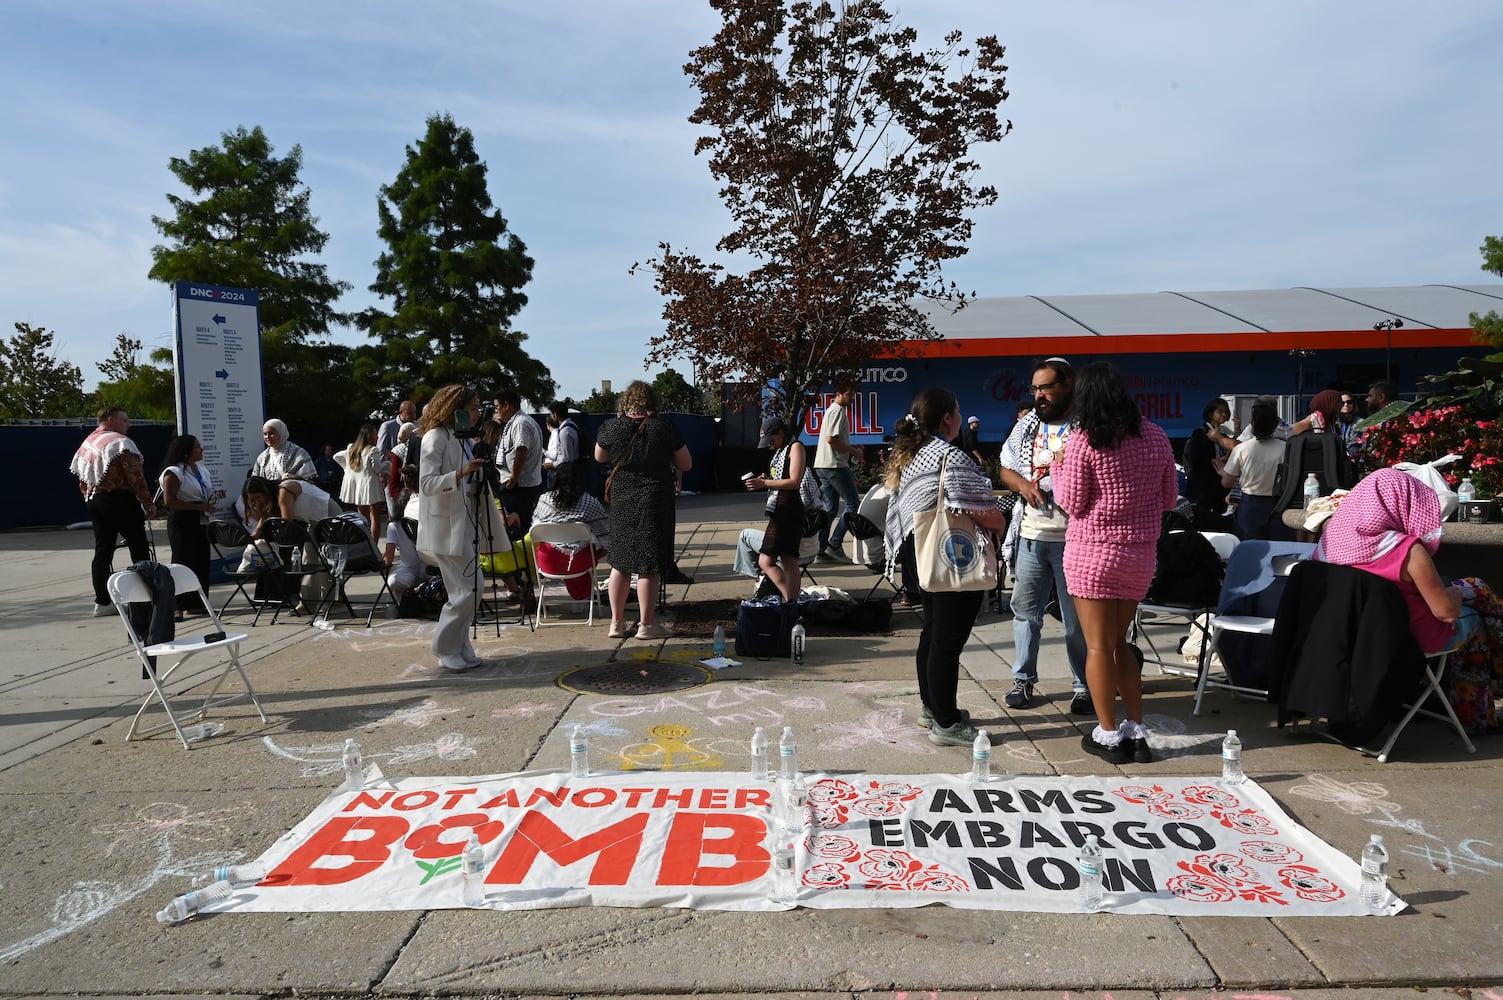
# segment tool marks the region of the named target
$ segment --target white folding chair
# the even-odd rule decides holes
[[[1448,721],[1459,735],[1468,753],[1475,753],[1476,749],[1440,683],[1447,660],[1457,650],[1454,645],[1448,649],[1426,655],[1424,670],[1424,689],[1407,706],[1407,712],[1394,727],[1384,745],[1376,756],[1379,763],[1387,763],[1392,749],[1400,734],[1417,713],[1441,721]],[[1444,714],[1423,706],[1432,699],[1437,700],[1444,710]]]
[[[152,687],[133,720],[126,738],[145,737],[169,728],[173,729],[185,748],[192,748],[181,724],[203,718],[209,709],[226,705],[243,697],[239,694],[215,698],[230,670],[238,672],[249,698],[263,722],[269,721],[239,660],[239,644],[248,637],[245,633],[225,634],[219,617],[210,604],[191,568],[178,564],[167,564],[176,594],[197,592],[214,626],[210,633],[224,636],[211,641],[205,636],[192,636],[149,645],[131,617],[131,605],[154,604],[153,595],[145,580],[133,570],[116,572],[108,579],[107,586],[111,599],[125,626],[133,648]],[[186,712],[174,711],[167,689],[168,681],[195,655],[207,651],[223,651],[226,660],[199,707]],[[141,728],[141,718],[154,701],[160,702],[167,716],[167,722]],[[175,658],[165,669],[158,669],[155,662],[164,658]],[[201,684],[203,677],[193,678]],[[181,693],[186,695],[192,684]]]
[[[570,561],[570,571],[562,574],[545,572],[534,556],[533,568],[537,578],[537,620],[539,624],[545,623],[545,606],[548,580],[566,582],[571,579],[586,578],[590,581],[590,594],[588,598],[587,626],[593,625],[593,615],[599,592],[598,570],[592,537],[588,525],[581,522],[535,523],[529,532],[530,542],[534,549],[540,544],[546,543],[559,547],[576,547]]]
[[[1276,620],[1273,615],[1214,614],[1207,623],[1208,639],[1203,647],[1192,715],[1199,716],[1206,687],[1215,687],[1230,691],[1237,695],[1257,696],[1266,699],[1269,694],[1268,689],[1237,683],[1233,678],[1220,647],[1221,638],[1227,633],[1272,637]],[[1295,565],[1309,554],[1276,554],[1271,557],[1271,569],[1274,580],[1287,578]],[[1222,664],[1221,679],[1212,679],[1211,672],[1214,663]],[[1244,543],[1249,553],[1254,552],[1254,543]]]

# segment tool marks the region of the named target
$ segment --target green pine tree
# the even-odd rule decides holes
[[[475,153],[473,134],[445,114],[429,118],[425,137],[406,149],[406,161],[393,182],[383,187],[378,203],[380,236],[389,249],[376,260],[377,276],[370,290],[394,302],[390,313],[372,307],[357,317],[357,323],[380,343],[359,351],[357,377],[410,384],[415,374],[427,382],[418,393],[452,382],[465,382],[485,392],[511,385],[526,399],[542,402],[552,399],[555,386],[548,369],[522,347],[527,335],[509,328],[512,319],[527,301],[521,289],[531,278],[533,262],[521,240],[512,232],[488,195],[485,164]]]
[[[171,158],[168,168],[195,197],[167,194],[175,215],[152,220],[168,244],[153,247],[152,279],[170,283],[185,280],[253,289],[259,293],[263,372],[268,413],[286,420],[296,438],[349,434],[374,403],[375,393],[355,380],[348,364],[348,349],[313,340],[327,335],[330,326],[349,322],[349,317],[335,309],[336,300],[353,285],[330,279],[326,265],[307,259],[321,252],[329,239],[310,210],[310,190],[299,181],[302,153],[298,145],[279,158],[260,126],[248,131],[243,127],[223,133],[220,144],[191,151],[186,159]]]

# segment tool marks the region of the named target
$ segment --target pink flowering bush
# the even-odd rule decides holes
[[[1467,407],[1454,403],[1426,408],[1421,404],[1366,430],[1358,460],[1364,473],[1402,462],[1425,464],[1450,454],[1462,455],[1462,460],[1441,469],[1448,484],[1455,488],[1464,476],[1470,476],[1479,497],[1503,497],[1503,427],[1498,419],[1482,419],[1469,412]]]

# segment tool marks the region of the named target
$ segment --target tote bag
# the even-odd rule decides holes
[[[947,510],[944,492],[944,474],[949,456],[947,452],[940,469],[938,498],[934,510],[914,514],[914,546],[916,567],[921,588],[930,593],[994,590],[999,580],[996,548],[970,515]]]

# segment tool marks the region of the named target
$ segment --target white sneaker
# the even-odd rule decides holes
[[[106,617],[114,613],[114,607],[110,604],[101,604],[95,603],[93,606],[92,617],[96,618],[101,617]]]

